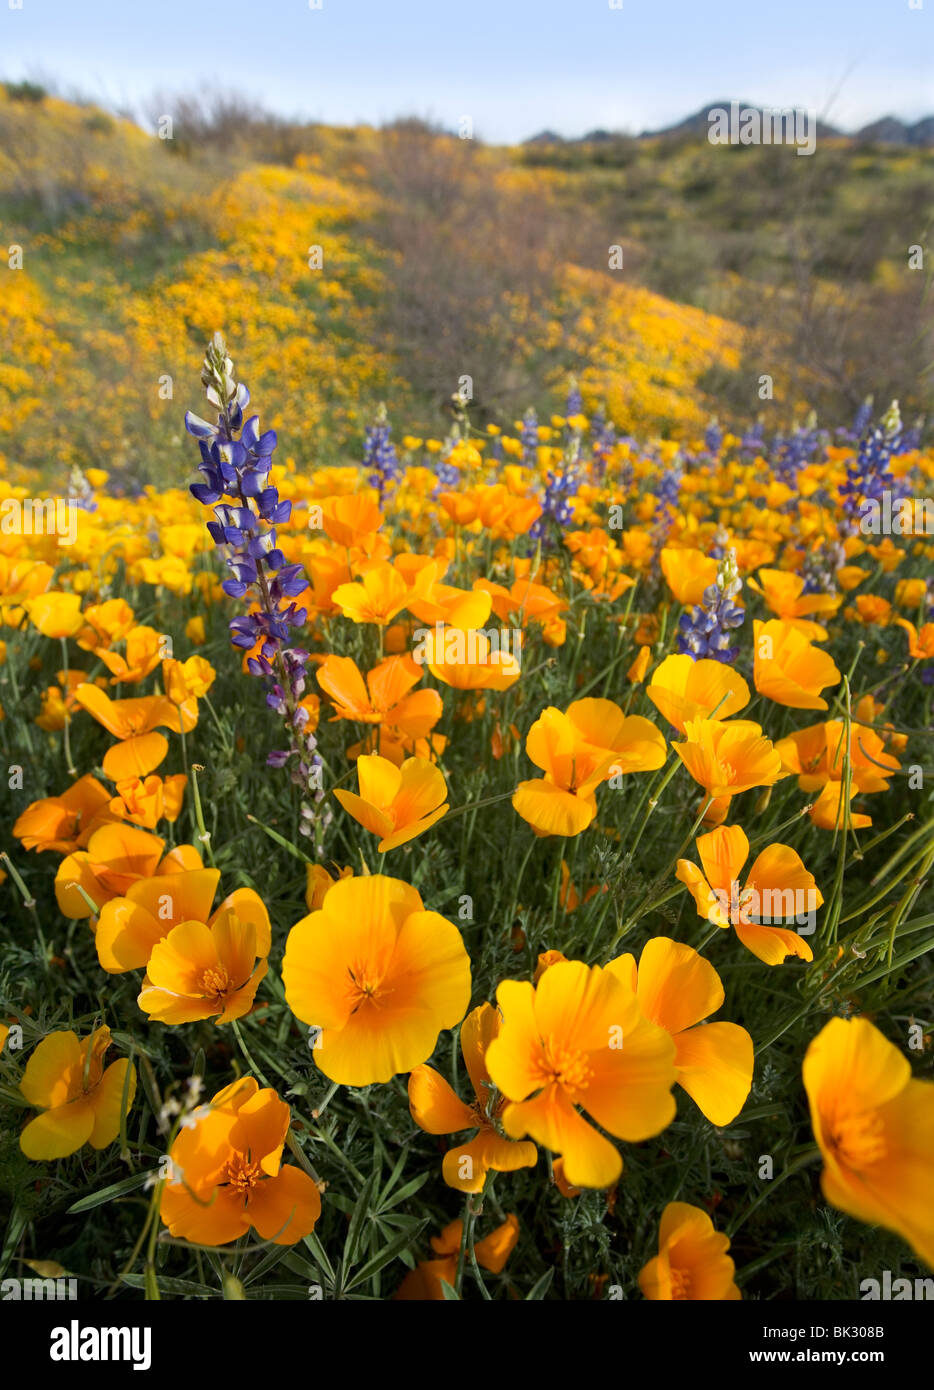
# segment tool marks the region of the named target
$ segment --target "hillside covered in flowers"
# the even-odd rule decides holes
[[[314,148],[260,161],[231,149],[198,159],[103,113],[46,98],[36,113],[7,95],[0,121],[24,135],[0,156],[0,203],[22,263],[0,271],[0,737],[4,838],[0,866],[0,1272],[76,1278],[86,1299],[853,1300],[866,1277],[922,1278],[934,1265],[931,903],[934,451],[909,405],[882,399],[824,420],[774,366],[743,417],[715,392],[747,360],[743,324],[536,242],[525,248],[542,262],[513,295],[450,301],[445,319],[490,353],[433,392],[414,314],[384,317],[399,288],[391,198],[366,158],[379,133],[316,131]],[[523,158],[479,150],[468,173],[498,186],[488,217],[567,196]],[[430,186],[446,136],[402,130],[410,179]],[[451,212],[450,246],[467,233]]]

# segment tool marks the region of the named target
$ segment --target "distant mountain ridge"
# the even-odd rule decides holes
[[[861,142],[901,145],[922,148],[934,147],[934,114],[910,124],[893,115],[886,115],[864,126],[855,132],[847,132],[817,119],[817,138],[838,138]],[[730,110],[731,100],[721,100],[706,105],[676,124],[654,130],[644,130],[634,137],[623,132],[595,129],[578,138],[564,137],[551,130],[542,131],[522,143],[527,145],[604,143],[616,139],[634,138],[640,140],[706,134],[709,128],[709,112],[718,108]],[[756,109],[760,112],[770,109],[750,103],[739,102],[742,110]]]

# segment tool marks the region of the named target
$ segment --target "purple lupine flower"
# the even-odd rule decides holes
[[[583,399],[576,378],[572,377],[569,384],[569,388],[566,400],[565,413],[566,417],[571,417],[579,415],[583,413]]]
[[[873,397],[870,393],[864,400],[856,412],[851,426],[838,426],[835,431],[836,438],[843,443],[855,443],[863,437],[872,420]]]
[[[542,502],[542,513],[529,530],[530,540],[535,543],[541,542],[547,549],[553,542],[551,534],[553,526],[564,530],[573,522],[574,506],[572,499],[576,496],[582,480],[579,465],[579,438],[575,435],[568,447],[560,471],[549,470]]]
[[[714,542],[710,550],[710,556],[720,561],[726,557],[730,547],[730,538],[728,530],[721,524],[717,528],[714,538]]]
[[[860,528],[860,521],[867,503],[882,503],[887,492],[893,505],[903,496],[889,467],[890,459],[897,450],[902,430],[898,404],[894,402],[879,425],[867,431],[860,440],[856,458],[847,465],[845,481],[838,490],[843,503],[844,533],[855,534]]]
[[[838,590],[836,574],[846,563],[846,553],[840,540],[825,540],[817,547],[806,551],[802,567],[804,582],[803,594],[836,594]]]
[[[609,459],[617,442],[615,434],[615,426],[606,420],[602,411],[591,421],[591,434],[594,477],[600,481],[605,475]],[[627,465],[630,478],[621,480],[627,488],[631,480],[631,465]]]
[[[744,434],[740,442],[740,452],[745,455],[757,456],[763,452],[764,444],[764,425],[761,418],[756,420],[751,429]]]
[[[868,395],[860,406],[855,416],[852,428],[852,435],[854,439],[861,439],[872,421],[873,395]]]
[[[913,426],[903,430],[893,448],[893,453],[899,455],[920,450],[924,421],[924,416],[917,418]]]
[[[710,422],[705,432],[704,441],[706,452],[714,459],[719,455],[723,440],[723,432],[715,416]]]
[[[683,474],[682,458],[679,454],[670,467],[663,472],[655,490],[657,502],[654,514],[655,524],[653,535],[657,544],[661,543],[666,537],[676,513]]]
[[[448,491],[457,487],[461,480],[461,473],[458,467],[448,462],[450,450],[439,455],[435,470],[437,483],[431,494],[434,498],[440,491]]]
[[[739,652],[739,647],[730,645],[730,634],[744,624],[745,610],[733,601],[742,589],[742,583],[737,572],[735,551],[729,550],[719,566],[716,582],[705,589],[702,604],[681,615],[679,622],[678,646],[680,654],[688,654],[695,660],[706,658],[726,663],[734,662]]]
[[[368,483],[377,490],[381,509],[388,495],[398,484],[402,476],[394,444],[390,441],[391,427],[385,405],[381,403],[374,421],[365,431],[363,466],[371,470],[368,475]]]
[[[797,427],[789,437],[776,436],[772,443],[769,453],[773,474],[777,479],[796,491],[798,487],[799,473],[812,462],[821,444],[821,436],[813,420],[801,427]]]
[[[533,468],[537,466],[539,441],[537,415],[531,406],[524,415],[520,434],[520,438],[523,448],[522,461],[523,465]]]
[[[253,611],[230,619],[231,643],[252,653],[246,662],[250,674],[265,681],[267,705],[281,717],[289,735],[290,748],[270,754],[267,763],[278,768],[297,758],[290,775],[303,792],[303,829],[311,822],[317,827],[318,841],[330,814],[312,810],[310,820],[304,813],[310,798],[318,805],[325,795],[321,783],[322,764],[314,738],[306,729],[308,714],[299,703],[305,691],[307,652],[290,644],[292,630],[304,626],[308,611],[294,602],[308,587],[302,566],[288,563],[277,544],[276,527],[290,520],[291,502],[281,500],[269,480],[277,438],[274,430],[261,433],[257,415],[244,421],[243,412],[250,399],[246,387],[236,382],[223,337],[216,333],[207,351],[201,376],[209,402],[220,411],[215,425],[188,411],[185,418],[186,428],[200,443],[202,481],[189,488],[198,501],[212,509],[213,518],[206,526],[231,575],[220,586],[229,597],[253,604]]]

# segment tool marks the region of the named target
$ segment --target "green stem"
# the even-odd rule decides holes
[[[69,776],[76,777],[77,772],[73,764],[70,742],[70,715],[68,709],[69,687],[68,676],[69,672],[68,663],[67,638],[60,638],[62,652],[64,697],[63,701],[64,717],[64,725],[63,729],[66,766]]]

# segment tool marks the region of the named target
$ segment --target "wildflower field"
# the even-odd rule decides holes
[[[934,1266],[934,1105],[932,699],[934,688],[934,453],[921,429],[888,400],[827,423],[712,420],[700,373],[736,361],[729,322],[633,286],[605,296],[569,272],[582,372],[495,424],[453,380],[441,430],[408,423],[414,401],[377,343],[365,353],[377,272],[356,252],[346,188],[321,171],[264,169],[239,176],[203,214],[206,240],[125,295],[114,280],[96,357],[74,351],[82,287],[60,306],[50,268],[102,208],[48,229],[38,268],[3,271],[0,338],[26,365],[0,367],[4,472],[0,511],[0,732],[3,853],[0,857],[0,1280],[76,1278],[81,1298],[105,1300],[855,1300],[866,1280],[924,1280]],[[162,361],[173,391],[151,398],[155,466],[136,468],[126,424]],[[306,204],[330,228],[345,274],[315,281],[305,268]],[[127,353],[108,398],[89,378],[120,343]],[[85,288],[98,297],[108,258],[104,233]]]

